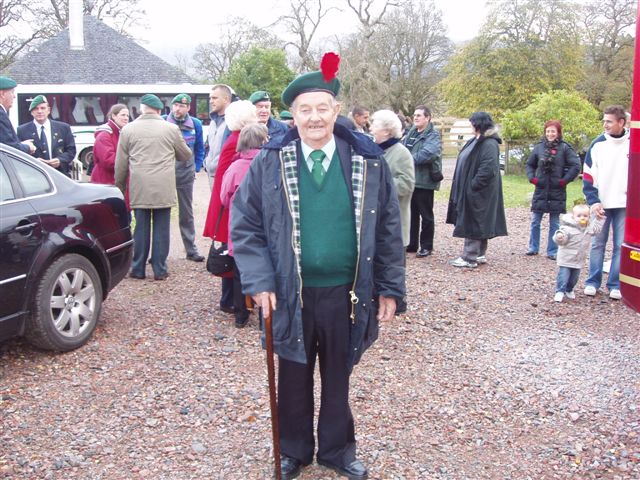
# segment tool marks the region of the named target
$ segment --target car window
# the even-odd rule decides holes
[[[13,163],[17,175],[23,188],[25,196],[30,196],[41,195],[52,191],[52,187],[46,175],[38,169],[26,163],[19,161]]]
[[[0,202],[8,201],[15,199],[14,191],[9,179],[7,172],[4,166],[0,162]]]

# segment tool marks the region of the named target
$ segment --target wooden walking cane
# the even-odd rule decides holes
[[[259,308],[259,313],[260,323],[264,326],[265,332],[267,356],[268,380],[270,402],[271,416],[275,470],[275,476],[276,480],[281,480],[280,442],[279,437],[278,416],[276,390],[275,373],[273,341],[272,324],[272,318],[271,311],[265,318],[261,308]]]

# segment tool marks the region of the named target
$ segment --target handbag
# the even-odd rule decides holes
[[[207,270],[214,275],[222,277],[228,277],[233,276],[233,271],[235,263],[234,258],[229,253],[227,243],[222,243],[220,247],[215,247],[215,241],[212,241],[207,258],[206,267]],[[217,230],[223,214],[224,208],[225,207],[221,206],[214,231],[214,237]]]
[[[207,271],[217,276],[227,276],[225,274],[232,271],[234,267],[234,258],[228,254],[228,247],[225,243],[216,248],[215,243],[212,242],[208,255],[206,265]]]

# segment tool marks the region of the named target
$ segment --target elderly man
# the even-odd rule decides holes
[[[18,126],[17,135],[20,140],[32,140],[36,148],[32,155],[67,176],[71,177],[72,164],[76,154],[76,147],[74,137],[69,124],[48,119],[51,109],[47,99],[44,95],[37,95],[30,103],[29,110],[34,120]]]
[[[416,106],[413,117],[414,124],[405,137],[403,143],[410,151],[414,159],[415,173],[415,187],[411,202],[411,215],[410,240],[406,252],[417,252],[416,257],[426,257],[432,254],[433,248],[435,229],[434,210],[434,191],[440,189],[440,182],[434,174],[442,172],[442,151],[440,135],[435,129],[431,121],[431,111],[424,105]]]
[[[170,212],[176,201],[176,185],[175,160],[186,161],[192,158],[192,152],[185,142],[177,126],[165,121],[160,114],[164,107],[162,102],[156,95],[146,94],[141,99],[141,116],[124,127],[121,132],[117,151],[115,167],[115,183],[124,193],[128,179],[130,204],[134,211],[136,223],[134,234],[134,253],[130,277],[140,279],[145,278],[145,269],[149,253],[152,230],[153,234],[151,263],[155,280],[165,280],[168,276],[166,260],[169,252],[170,236]]]
[[[379,147],[365,137],[353,133],[335,122],[341,109],[335,98],[341,86],[334,73],[310,72],[302,75],[290,83],[282,95],[283,102],[290,106],[296,125],[285,136],[272,139],[253,162],[233,204],[231,234],[244,292],[251,295],[266,315],[273,311],[274,348],[279,357],[278,399],[279,429],[282,452],[282,479],[295,478],[303,467],[311,463],[314,456],[314,402],[313,383],[315,364],[318,356],[322,388],[317,434],[318,441],[317,460],[321,464],[353,479],[367,479],[367,470],[357,458],[353,416],[349,404],[349,381],[351,370],[378,335],[378,323],[393,319],[396,303],[404,296],[404,271],[399,206],[391,174]]]
[[[253,103],[256,107],[256,113],[258,117],[258,122],[267,126],[269,137],[272,138],[283,135],[289,130],[289,126],[281,121],[274,119],[271,115],[271,111],[272,101],[267,91],[257,91],[250,95],[249,101]]]
[[[211,121],[209,126],[208,139],[209,150],[205,159],[204,166],[208,176],[210,189],[212,189],[220,153],[227,128],[225,120],[225,111],[232,101],[234,93],[229,86],[222,84],[218,84],[213,86],[209,95],[210,113],[210,117]]]
[[[33,140],[28,140],[20,142],[12,125],[8,115],[8,111],[12,106],[16,97],[15,90],[17,83],[11,78],[4,76],[0,76],[0,142],[27,153],[34,153],[36,149]]]
[[[626,117],[624,106],[614,105],[604,109],[603,122],[604,132],[591,143],[585,159],[583,179],[583,192],[592,212],[599,218],[604,218],[604,224],[600,233],[593,238],[590,254],[589,274],[585,284],[584,295],[595,296],[601,285],[603,274],[603,263],[610,227],[612,231],[612,258],[607,283],[610,299],[621,300],[620,283],[620,254],[624,233],[626,213],[630,138],[630,131],[625,128]]]
[[[170,114],[164,117],[168,122],[178,126],[186,143],[192,151],[192,156],[187,162],[176,162],[175,168],[178,205],[179,228],[186,254],[186,259],[196,262],[201,262],[205,259],[198,251],[195,241],[195,230],[193,210],[193,193],[195,173],[200,171],[204,157],[204,145],[201,121],[189,115],[189,110],[191,106],[191,97],[187,94],[183,93],[175,96],[172,101],[172,110]]]

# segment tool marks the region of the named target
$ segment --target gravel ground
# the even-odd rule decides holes
[[[640,361],[639,315],[603,294],[591,299],[578,292],[576,300],[558,304],[552,302],[556,266],[544,256],[524,257],[528,232],[527,209],[508,209],[509,237],[489,241],[488,264],[473,270],[457,270],[446,263],[460,253],[462,241],[451,237],[452,227],[444,225],[445,204],[437,204],[436,252],[425,260],[408,256],[409,313],[382,327],[380,338],[354,370],[351,395],[359,452],[373,479],[640,479],[639,414]],[[264,354],[259,348],[255,317],[244,330],[235,329],[232,316],[217,311],[219,281],[209,276],[202,265],[186,261],[175,223],[169,264],[171,276],[166,282],[125,279],[105,302],[100,323],[91,342],[80,350],[65,354],[42,352],[17,339],[0,344],[0,477],[22,479],[263,479],[271,477],[270,420]],[[202,220],[209,196],[205,176],[198,176],[195,208]],[[314,464],[299,477],[304,480],[338,478],[331,471]],[[208,241],[200,240],[202,252],[207,252]]]

